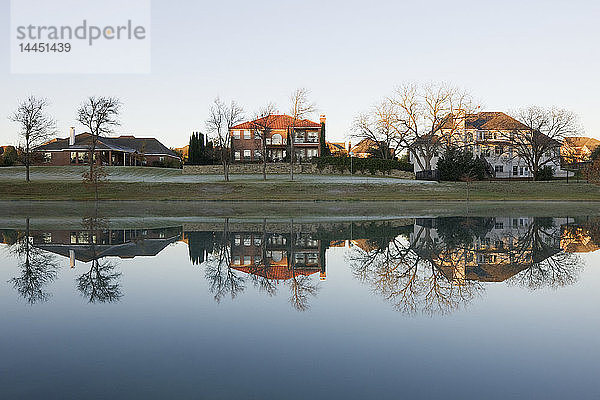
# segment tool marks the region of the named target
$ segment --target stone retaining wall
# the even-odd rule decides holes
[[[183,165],[183,174],[192,175],[206,175],[223,174],[223,165]],[[327,167],[321,171],[313,164],[308,163],[306,164],[294,164],[294,172],[302,174],[325,174],[342,175],[339,171],[335,170],[331,167]],[[240,163],[230,165],[230,174],[262,174],[262,164],[252,163]],[[289,173],[289,164],[283,163],[268,163],[266,169],[267,174],[285,174]],[[414,174],[411,172],[396,170],[392,170],[389,175],[385,173],[385,176],[397,177],[407,179],[414,179]],[[355,175],[364,176],[373,174],[367,173],[363,174],[355,171]],[[344,171],[343,175],[351,175],[348,171]],[[384,174],[378,173],[374,175],[382,176]]]

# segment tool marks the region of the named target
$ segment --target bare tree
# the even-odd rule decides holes
[[[398,87],[393,96],[388,99],[394,106],[395,120],[390,116],[389,120],[394,123],[389,125],[395,132],[394,140],[398,148],[408,150],[422,170],[430,170],[433,157],[444,148],[461,142],[459,135],[462,131],[466,119],[476,108],[470,94],[462,89],[442,83],[431,83],[424,85],[409,84]]]
[[[119,99],[112,97],[101,97],[92,96],[85,100],[80,106],[77,111],[77,121],[85,127],[89,131],[90,139],[88,150],[89,171],[83,174],[84,181],[95,185],[95,198],[98,199],[98,183],[104,178],[105,173],[101,165],[100,156],[97,163],[95,156],[96,148],[100,137],[104,135],[108,135],[112,133],[114,128],[120,125],[119,118],[121,103]]]
[[[510,141],[513,147],[513,157],[522,159],[527,164],[535,180],[543,167],[555,164],[560,165],[560,151],[564,138],[579,133],[579,128],[577,115],[569,110],[557,108],[545,108],[533,106],[517,110],[512,116],[529,128],[529,132],[525,134],[512,134],[506,139]]]
[[[225,181],[229,181],[229,169],[231,162],[231,128],[242,121],[244,112],[242,107],[233,101],[227,106],[218,96],[213,102],[209,110],[209,117],[206,122],[206,126],[208,131],[213,134],[216,143],[220,150],[220,157],[223,168],[224,177]]]
[[[288,127],[288,138],[290,145],[290,179],[294,180],[294,171],[293,171],[295,155],[294,143],[295,135],[295,129],[298,121],[306,118],[312,113],[316,112],[316,105],[308,100],[309,92],[306,88],[299,88],[293,92],[290,98],[291,103],[290,114],[292,117],[292,126]]]
[[[10,250],[19,260],[20,275],[11,279],[10,281],[21,296],[30,304],[47,301],[52,294],[46,291],[45,287],[55,281],[58,275],[58,264],[53,256],[34,246],[31,239],[29,218],[26,219],[26,230],[18,235],[17,241],[11,246]]]
[[[369,112],[360,114],[354,121],[352,129],[354,137],[372,142],[377,147],[373,150],[377,156],[384,159],[388,159],[400,149],[403,144],[404,135],[408,131],[403,127],[399,117],[399,109],[390,99],[386,99],[375,105]]]
[[[19,135],[23,143],[23,162],[26,168],[26,181],[30,183],[30,167],[32,160],[32,153],[34,148],[38,145],[42,144],[49,136],[55,132],[55,121],[46,113],[49,103],[46,99],[30,96],[19,103],[17,110],[9,118],[20,125],[20,131]]]
[[[263,180],[266,180],[267,151],[267,139],[271,137],[271,133],[276,112],[277,112],[277,108],[274,103],[269,103],[259,111],[256,116],[253,123],[254,127],[254,139],[258,138],[260,141],[260,150],[263,164],[262,168]]]

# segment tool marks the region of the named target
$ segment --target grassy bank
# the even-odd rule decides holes
[[[369,183],[349,184],[329,183],[325,184],[301,182],[250,182],[167,183],[138,182],[134,183],[120,182],[109,182],[101,184],[99,188],[99,199],[104,200],[197,200],[262,201],[360,201],[392,201],[415,200],[462,201],[466,200],[466,183],[415,184],[399,183]],[[512,201],[529,201],[542,200],[565,201],[600,201],[600,186],[583,183],[556,182],[472,182],[469,196],[471,200]],[[0,200],[94,200],[94,190],[78,181],[41,181],[29,183],[11,181],[0,181]]]

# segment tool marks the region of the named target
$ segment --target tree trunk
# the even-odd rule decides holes
[[[263,180],[266,181],[266,167],[267,163],[266,146],[266,134],[267,133],[263,132],[263,138],[262,142],[263,148],[262,147],[263,166],[262,170],[263,176]]]
[[[26,175],[26,182],[29,183],[30,181],[30,151],[29,140],[29,136],[27,136],[26,151],[25,157]]]
[[[293,182],[294,178],[294,169],[293,171],[294,163],[294,154],[295,156],[294,147],[294,140],[293,127],[292,129],[288,136],[289,136],[290,144],[290,178]],[[295,124],[295,119],[294,121],[294,126]]]

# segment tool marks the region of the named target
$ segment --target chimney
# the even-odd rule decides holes
[[[70,128],[69,145],[69,146],[73,146],[75,143],[75,129],[76,128],[72,127]]]
[[[320,123],[323,124],[326,122],[326,115],[320,115]]]

